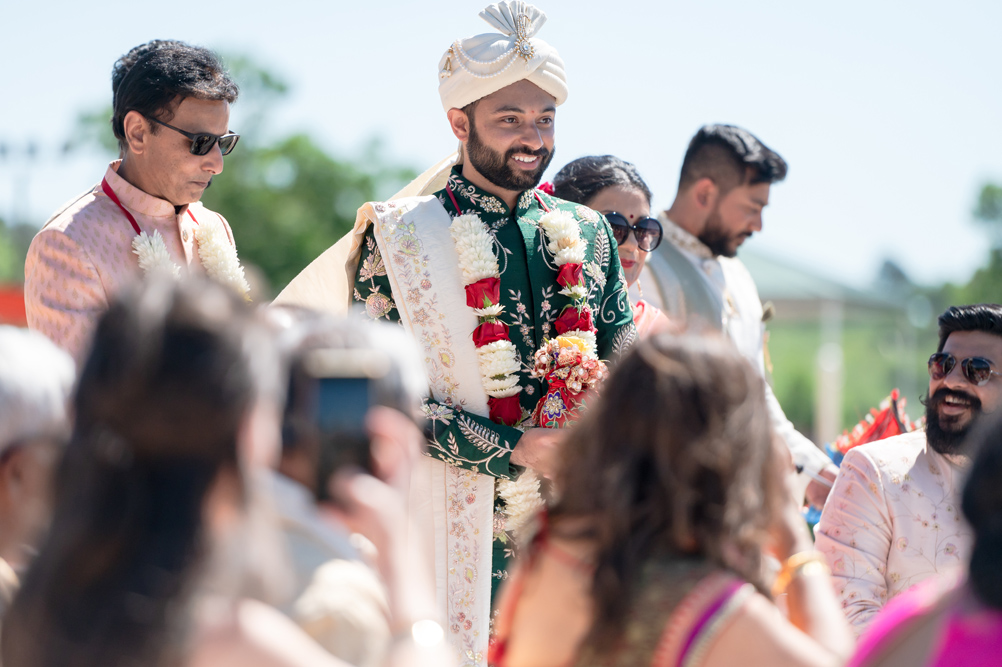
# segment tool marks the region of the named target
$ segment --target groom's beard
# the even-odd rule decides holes
[[[544,147],[534,150],[523,147],[510,149],[502,154],[481,142],[471,121],[469,137],[466,146],[467,158],[473,167],[493,185],[508,191],[519,192],[535,188],[539,183],[556,150],[549,150]],[[512,169],[509,165],[509,160],[517,153],[541,157],[539,167],[529,172]]]
[[[964,392],[949,389],[942,387],[926,401],[926,433],[927,441],[934,450],[941,454],[951,454],[964,453],[964,443],[969,433],[977,422],[981,414],[981,401],[975,396]],[[961,422],[959,417],[940,418],[939,408],[948,395],[969,401],[970,417],[966,422]]]

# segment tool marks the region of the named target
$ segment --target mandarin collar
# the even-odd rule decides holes
[[[506,203],[496,196],[475,186],[461,175],[462,165],[457,165],[452,168],[446,188],[451,190],[464,213],[467,206],[481,212],[507,217],[511,217],[511,212]],[[519,197],[516,206],[515,217],[521,217],[539,205],[533,190],[525,190]]]
[[[145,216],[155,218],[176,218],[187,210],[188,204],[176,209],[171,202],[153,196],[141,190],[128,182],[117,173],[123,160],[119,159],[110,163],[105,175],[108,184],[124,206],[128,209]]]
[[[695,236],[669,219],[666,212],[662,211],[657,217],[662,224],[667,240],[680,249],[690,253],[701,259],[716,259],[716,257],[710,249],[701,241]]]

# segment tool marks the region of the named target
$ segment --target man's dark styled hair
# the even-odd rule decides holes
[[[113,104],[112,129],[123,153],[127,146],[123,121],[129,111],[136,111],[148,118],[155,118],[164,122],[170,121],[178,104],[186,98],[234,103],[240,90],[224,68],[220,59],[212,51],[173,40],[154,40],[132,49],[115,63],[112,74]],[[156,133],[159,128],[154,123],[150,131]]]
[[[611,155],[603,156],[586,156],[573,161],[564,166],[554,178],[554,196],[567,200],[586,205],[600,192],[608,187],[617,186],[635,189],[643,193],[649,205],[652,198],[652,193],[633,164]]]
[[[995,304],[977,304],[964,306],[951,306],[938,318],[939,330],[939,343],[937,351],[941,352],[950,334],[955,332],[974,331],[981,331],[1002,337],[1002,306]]]
[[[747,130],[732,125],[714,124],[702,127],[691,140],[683,161],[678,190],[683,191],[702,178],[710,178],[723,194],[743,184],[775,183],[785,179],[789,167],[780,155],[766,146]]]

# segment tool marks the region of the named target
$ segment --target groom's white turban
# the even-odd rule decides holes
[[[546,20],[546,13],[520,0],[505,0],[489,6],[480,13],[481,17],[500,32],[483,34],[456,41],[450,46],[439,63],[439,90],[444,109],[460,108],[525,78],[554,97],[558,106],[564,102],[568,93],[563,62],[554,48],[534,36]]]

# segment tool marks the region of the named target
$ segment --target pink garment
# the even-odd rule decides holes
[[[29,328],[39,331],[72,354],[80,365],[87,351],[94,326],[114,295],[125,286],[133,283],[143,275],[131,245],[136,234],[122,211],[102,190],[99,184],[62,208],[45,224],[32,241],[26,260],[24,297]],[[159,231],[174,262],[191,273],[203,273],[194,238],[195,223],[187,213],[188,208],[199,222],[215,215],[220,219],[232,244],[232,233],[225,219],[196,202],[177,211],[170,202],[151,196],[128,183],[116,173],[121,160],[109,164],[105,177],[122,204],[135,218],[140,228],[148,234]]]
[[[633,305],[634,321],[637,331],[638,340],[644,338],[651,333],[654,326],[659,320],[664,320],[667,324],[667,317],[661,310],[641,299]]]
[[[944,586],[940,580],[928,580],[893,599],[877,617],[868,632],[864,634],[848,667],[864,667],[876,663],[893,652],[910,625],[933,613],[940,615],[940,620],[932,630],[935,634],[929,654],[917,667],[952,667],[959,664],[968,667],[986,667],[999,664],[1002,659],[1002,611],[987,608],[977,602],[966,585],[955,587]]]

